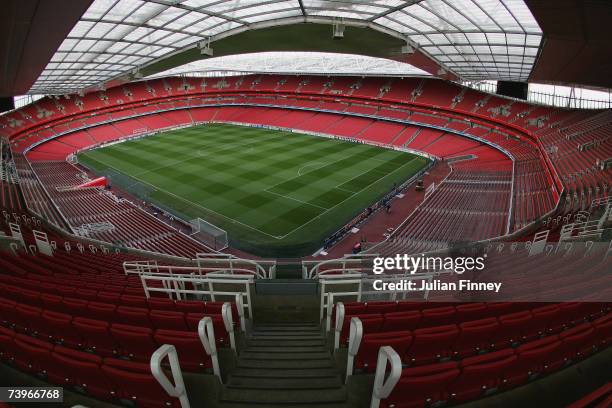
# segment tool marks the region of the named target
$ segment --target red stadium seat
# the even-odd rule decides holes
[[[593,327],[590,323],[585,323],[570,329],[565,330],[559,334],[562,344],[562,348],[566,358],[569,360],[574,360],[577,358],[584,358],[592,353],[595,341],[595,337],[594,335],[595,331]]]
[[[419,364],[434,362],[442,358],[449,357],[451,353],[451,348],[459,334],[459,330],[456,325],[446,325],[429,328],[416,329],[413,333],[414,338],[411,346],[408,351],[406,361]]]
[[[127,295],[122,295],[120,298],[120,303],[124,306],[129,306],[133,307],[144,308],[148,307],[147,298],[143,296]]]
[[[383,301],[378,302],[366,302],[366,308],[365,313],[388,313],[395,312],[397,308],[397,304],[395,302]]]
[[[159,310],[163,310],[174,311],[176,307],[174,301],[170,299],[166,298],[148,298],[147,301],[148,306],[150,309]]]
[[[49,365],[50,356],[53,346],[47,342],[21,334],[17,334],[14,338],[14,363],[20,370],[31,373],[43,373]]]
[[[562,365],[563,359],[561,355],[561,343],[556,335],[552,335],[541,339],[532,341],[519,346],[516,350],[518,357],[517,363],[521,369],[517,371],[517,377],[513,379],[514,383],[519,382],[523,382],[529,379],[529,377],[539,373],[543,373],[557,370]]]
[[[366,314],[354,315],[346,315],[344,320],[340,336],[340,344],[346,344],[348,340],[350,325],[350,321],[352,317],[358,317],[361,321],[363,328],[363,333],[369,333],[380,332],[382,327],[384,323],[384,319],[382,314]]]
[[[87,304],[88,317],[92,319],[108,321],[114,321],[115,319],[116,306],[113,304],[92,301]]]
[[[398,331],[396,332],[389,332],[364,334],[362,338],[358,353],[355,358],[355,369],[362,369],[368,372],[375,372],[379,349],[384,346],[390,346],[401,356],[405,356],[412,342],[412,334],[408,331]]]
[[[54,341],[69,347],[79,348],[82,343],[82,338],[79,332],[74,327],[72,324],[72,316],[62,313],[50,311],[44,311],[41,316],[42,321],[44,325],[43,332]]]
[[[532,317],[530,311],[523,311],[500,316],[498,320],[500,324],[499,330],[495,334],[494,341],[496,348],[500,349],[527,339],[529,335],[533,334]]]
[[[595,329],[596,343],[599,347],[604,348],[612,343],[612,313],[608,313],[607,315],[603,316],[598,319],[593,321],[592,323]]]
[[[149,319],[149,314],[148,309],[140,307],[119,306],[116,310],[117,321],[127,325],[132,325],[146,327],[151,327],[151,322]]]
[[[151,373],[149,364],[133,362],[106,358],[101,368],[102,371],[108,380],[112,385],[113,392],[116,397],[127,400],[132,401],[136,406],[144,408],[158,408],[161,406],[176,408],[181,408],[177,399],[169,397],[167,393],[163,390]]]
[[[6,326],[10,323],[14,323],[14,318],[15,314],[14,311],[16,306],[16,302],[12,300],[4,298],[0,298],[0,324]]]
[[[534,327],[538,328],[540,336],[552,333],[559,333],[563,328],[563,323],[565,319],[558,305],[548,305],[532,309],[531,311],[533,318]]]
[[[15,354],[14,350],[15,348],[14,343],[15,331],[0,326],[0,361],[9,361],[13,359]]]
[[[381,331],[386,332],[404,330],[412,330],[417,328],[422,317],[420,311],[415,310],[411,311],[407,311],[388,313],[384,314],[384,322]]]
[[[175,303],[176,310],[188,313],[195,313],[199,312],[204,313],[205,311],[205,303],[201,301],[179,300],[178,299]]]
[[[459,402],[471,400],[499,387],[503,383],[505,375],[511,366],[516,363],[517,357],[512,349],[506,349],[479,356],[469,357],[460,361],[461,373],[455,382],[454,381],[449,387],[452,402]]]
[[[456,380],[460,373],[456,362],[446,362],[416,367],[404,368],[399,381],[396,385],[389,397],[381,401],[381,406],[385,408],[418,408],[426,406],[436,406],[448,399],[447,387]]]
[[[50,358],[51,363],[47,370],[48,380],[53,383],[69,387],[74,386],[78,386],[89,391],[90,385],[95,384],[99,381],[96,377],[101,377],[99,368],[102,362],[102,358],[92,354],[74,350],[64,347],[56,346],[51,353]]]
[[[420,323],[420,327],[430,327],[451,324],[455,323],[455,318],[456,312],[455,308],[451,306],[441,307],[424,309],[422,312],[422,319]]]
[[[119,293],[115,292],[98,292],[97,295],[96,299],[100,302],[106,303],[109,304],[119,304],[121,296]]]
[[[73,319],[72,324],[82,337],[83,341],[82,346],[86,349],[90,350],[102,356],[112,356],[117,354],[118,345],[116,340],[111,336],[108,322],[78,317]]]
[[[214,315],[209,317],[212,319],[216,342],[220,344],[228,342],[228,334],[224,324],[223,319],[220,315]],[[185,317],[186,322],[190,331],[197,332],[200,320],[207,314],[199,313],[187,313]]]
[[[174,345],[177,351],[180,363],[182,369],[193,371],[212,368],[212,360],[206,353],[197,332],[190,332],[171,330],[165,330],[161,329],[156,331],[154,338],[155,342],[160,346],[166,344]]]
[[[42,309],[38,307],[30,306],[22,304],[17,304],[14,310],[14,314],[15,327],[16,331],[23,333],[29,333],[34,334],[38,332],[42,325],[41,321],[41,317]]]
[[[455,306],[456,312],[456,322],[459,323],[468,322],[468,321],[481,319],[487,317],[489,311],[486,304],[482,303],[469,303]]]
[[[460,333],[453,346],[454,354],[462,358],[467,357],[488,349],[492,348],[492,338],[494,338],[496,330],[500,327],[496,318],[488,318],[466,322],[459,324]]]
[[[121,324],[113,324],[110,329],[110,333],[116,341],[122,354],[131,358],[142,360],[149,360],[153,352],[157,347],[152,337],[152,330],[145,327],[139,327]]]
[[[88,301],[82,299],[78,299],[64,296],[62,303],[62,308],[61,312],[74,316],[87,317],[87,307]]]
[[[162,329],[177,330],[187,331],[188,329],[185,319],[185,316],[183,312],[173,311],[168,311],[152,310],[149,314],[150,320],[154,328]]]
[[[42,293],[40,297],[42,307],[48,310],[51,310],[59,312],[63,310],[62,302],[63,298],[60,296],[46,293]]]
[[[95,299],[96,299],[97,294],[97,290],[87,289],[80,289],[76,290],[73,296],[76,298],[88,301]]]

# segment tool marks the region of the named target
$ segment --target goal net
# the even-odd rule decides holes
[[[190,221],[193,236],[210,247],[216,250],[221,250],[228,247],[228,239],[227,232],[224,230],[200,218],[197,218]]]

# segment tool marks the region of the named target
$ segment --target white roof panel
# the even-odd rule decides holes
[[[358,23],[388,30],[418,46],[452,72],[461,76],[480,79],[526,80],[533,66],[533,59],[526,56],[536,56],[543,33],[523,0],[239,0],[95,0],[60,46],[39,79],[32,87],[31,93],[64,93],[99,84],[165,57],[193,46],[198,42],[237,28],[254,29],[261,24],[306,21],[310,18],[329,20],[344,17],[346,24]],[[483,61],[495,63],[496,69],[484,69]],[[509,61],[521,63],[517,69],[511,69]],[[68,65],[57,65],[68,60]],[[99,62],[106,65],[96,67]]]
[[[145,79],[161,78],[171,76],[207,76],[211,73],[226,72],[233,74],[246,73],[259,73],[327,75],[331,72],[340,75],[369,76],[431,76],[427,72],[408,64],[386,59],[348,54],[309,52],[263,52],[219,57],[196,61],[149,76]]]

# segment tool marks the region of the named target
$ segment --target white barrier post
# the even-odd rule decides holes
[[[169,396],[174,397],[179,399],[182,408],[190,408],[190,404],[188,399],[176,350],[173,345],[164,344],[157,349],[152,355],[150,361],[150,367],[152,374]],[[174,384],[168,379],[160,364],[167,355],[169,361]]]
[[[246,325],[244,313],[244,309],[243,294],[239,293],[235,295],[236,305],[238,312],[240,323],[240,325],[242,332],[246,332]]]
[[[53,249],[49,243],[47,234],[44,232],[33,230],[34,239],[39,252],[45,255],[49,256],[53,256]]]
[[[224,325],[230,337],[230,345],[233,350],[236,351],[236,347],[234,331],[232,312],[231,305],[229,302],[225,302],[222,307],[222,314]]]
[[[214,328],[211,317],[207,316],[200,320],[198,327],[198,333],[201,341],[206,353],[211,357],[213,368],[213,372],[219,379],[222,383],[219,364],[218,359],[218,355],[215,340]]]
[[[350,330],[348,350],[348,354],[346,374],[346,381],[348,381],[348,377],[353,374],[354,362],[354,358],[358,352],[363,335],[363,326],[361,320],[357,317],[352,317],[350,324]]]
[[[340,337],[343,324],[345,315],[345,310],[344,305],[341,301],[336,304],[336,309],[334,329],[334,353],[339,347],[340,341]],[[329,315],[328,320],[332,319]]]
[[[543,252],[545,248],[547,243],[547,239],[550,231],[546,229],[545,231],[541,231],[535,234],[529,252],[529,256],[537,255]]]
[[[388,346],[384,346],[379,349],[371,403],[369,408],[379,408],[380,404],[380,400],[388,397],[399,380],[401,375],[402,370],[401,359],[392,347]],[[386,380],[387,362],[390,366],[390,372]]]

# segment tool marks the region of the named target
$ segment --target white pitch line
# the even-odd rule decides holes
[[[184,198],[152,184],[137,177],[130,176],[133,178],[144,184],[146,184],[152,187],[157,190],[161,191],[167,194],[175,197],[184,202],[191,204],[204,210],[213,213],[233,222],[233,223],[237,223],[272,238],[278,239],[282,239],[282,237],[269,234],[256,228],[237,220],[196,203],[193,202]],[[122,173],[119,169],[105,163],[106,166],[110,167],[119,172]]]
[[[313,165],[319,164],[323,164],[322,168],[323,166],[324,168],[327,164],[323,162],[319,162],[313,161],[314,162],[310,162],[299,168],[297,174],[298,172],[298,177],[302,175],[301,171],[304,169],[309,167]],[[315,168],[317,169],[310,170],[313,171],[317,170],[320,168]],[[308,171],[307,173],[303,173],[305,174],[309,173]]]
[[[310,203],[291,197],[276,193],[267,189],[263,190],[263,191],[288,199],[308,205],[315,207],[316,207],[323,210],[327,210],[327,208],[323,207]]]
[[[370,171],[375,171],[384,175],[390,174],[396,170],[398,169],[396,169],[391,172],[383,172],[378,170],[372,169],[367,169],[369,170],[365,170],[359,174],[356,175],[349,179],[337,185],[334,187],[343,190],[339,186],[347,183],[356,178],[357,178]],[[405,164],[409,163],[415,159],[412,159],[412,160],[406,163]],[[347,190],[345,191],[349,191],[351,190]]]
[[[259,140],[254,140],[253,142],[247,143],[236,142],[232,143],[225,143],[221,146],[216,146],[220,149],[215,149],[214,148],[207,149],[208,144],[200,147],[199,149],[195,151],[193,155],[189,155],[189,157],[185,159],[173,162],[173,163],[160,166],[135,174],[135,176],[140,176],[160,170],[166,168],[174,166],[197,158],[201,158],[206,157],[213,153],[216,153],[228,150],[231,150],[231,148],[240,147],[244,147],[252,145],[261,141]],[[206,151],[203,153],[204,149]],[[209,145],[213,145],[212,143]]]
[[[417,159],[419,157],[415,157],[415,158],[405,163],[401,166],[397,168],[392,172],[388,173],[385,175],[374,181],[368,185],[363,187],[362,189],[333,206],[328,209],[322,213],[316,216],[310,220],[299,226],[295,228],[295,229],[280,237],[280,239],[283,239],[291,234],[307,225],[343,203],[354,196],[377,182],[381,179],[390,175]]]
[[[187,203],[191,204],[197,207],[220,216],[230,221],[241,225],[252,230],[275,239],[281,240],[327,213],[380,180],[405,166],[418,158],[416,157],[389,173],[378,172],[385,174],[384,175],[346,198],[328,209],[321,207],[295,199],[297,201],[326,210],[282,236],[274,236],[242,222],[198,204],[184,198],[145,181],[135,176],[130,176],[133,178],[156,189]],[[293,199],[268,190],[280,184],[284,183],[298,177],[294,177],[290,179],[276,184],[263,191],[278,195],[285,198]],[[113,166],[103,163],[105,165],[121,173],[121,171]],[[386,162],[386,160],[374,158],[369,158],[369,160],[374,160]],[[353,192],[336,186],[335,188],[348,192]],[[345,158],[346,157],[342,157],[329,164],[332,164]],[[150,170],[139,175],[145,174],[152,171]],[[370,170],[366,170],[354,178]],[[343,184],[347,181],[339,184]]]

